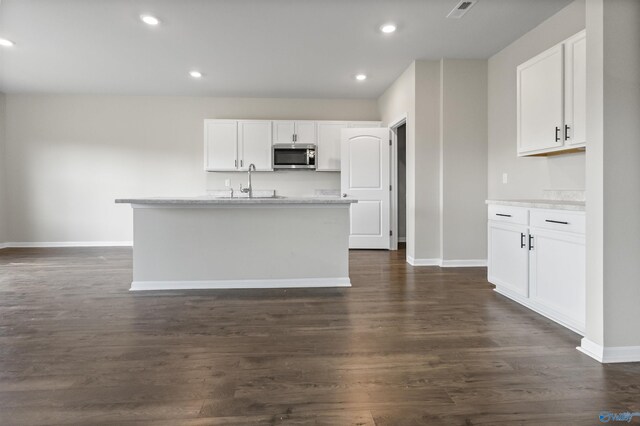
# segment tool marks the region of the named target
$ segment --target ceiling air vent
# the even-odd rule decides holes
[[[457,4],[455,8],[447,15],[447,18],[456,19],[460,19],[478,0],[463,0]]]

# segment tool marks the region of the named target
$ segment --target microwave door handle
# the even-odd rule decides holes
[[[308,148],[306,151],[306,165],[309,166],[310,162],[310,151]]]

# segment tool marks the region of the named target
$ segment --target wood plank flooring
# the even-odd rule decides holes
[[[493,292],[484,268],[411,267],[404,262],[404,252],[358,251],[351,252],[352,289],[239,290],[130,293],[131,250],[127,248],[0,249],[0,425],[104,424],[207,425],[463,425],[525,424],[538,425],[597,424],[600,410],[640,412],[640,364],[602,365],[578,352],[579,336]]]

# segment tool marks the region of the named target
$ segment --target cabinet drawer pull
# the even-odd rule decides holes
[[[534,246],[533,245],[533,238],[535,238],[531,235],[529,235],[529,249],[530,251],[533,250]]]
[[[560,138],[559,134],[561,129],[559,128],[561,127],[555,127],[555,140],[556,142],[560,142]]]
[[[525,238],[525,234],[523,233],[521,233],[521,235],[520,248],[524,248],[526,247]]]
[[[512,217],[512,215],[506,214],[496,213],[496,216],[508,217]]]
[[[565,141],[568,140],[569,140],[570,136],[569,138],[569,134],[570,126],[569,125],[565,125]]]
[[[568,225],[569,223],[565,221],[548,220],[545,220],[546,222],[559,224]]]

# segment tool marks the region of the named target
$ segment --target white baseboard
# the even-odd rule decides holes
[[[486,259],[455,260],[445,260],[437,258],[429,259],[417,259],[410,256],[407,256],[406,260],[410,265],[415,266],[429,266],[452,267],[483,267],[487,265]]]
[[[129,247],[133,245],[133,241],[77,241],[75,242],[9,242],[0,244],[0,248],[41,248],[64,247],[112,247],[127,246]]]
[[[406,243],[406,237],[398,237],[398,242]]]
[[[205,289],[256,289],[279,288],[310,288],[333,287],[351,287],[351,283],[349,277],[342,277],[340,278],[314,278],[292,279],[276,279],[230,280],[183,281],[135,281],[131,283],[130,291],[161,290],[182,290]]]
[[[441,259],[416,259],[410,256],[406,256],[406,262],[413,266],[440,266],[441,264]]]
[[[487,267],[487,259],[470,259],[468,260],[442,260],[441,267]]]
[[[613,363],[636,362],[640,362],[640,346],[605,347],[590,340],[585,337],[581,339],[581,346],[577,347],[576,349],[585,354],[602,363]]]

